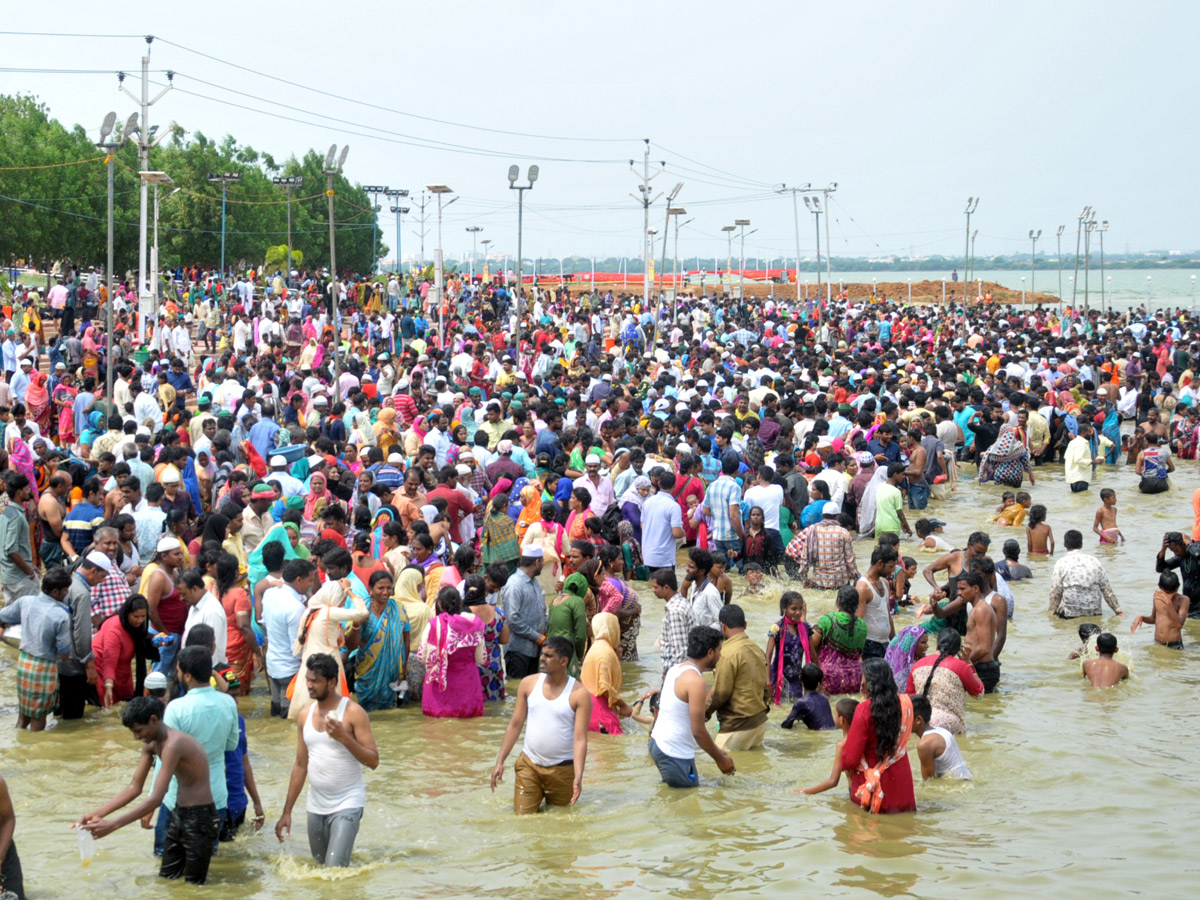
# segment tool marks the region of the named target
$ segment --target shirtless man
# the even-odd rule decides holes
[[[1118,648],[1117,641],[1114,635],[1106,632],[1099,635],[1096,642],[1096,648],[1099,654],[1097,659],[1086,660],[1082,665],[1083,674],[1089,681],[1093,687],[1103,688],[1112,687],[1128,677],[1128,667],[1112,658]]]
[[[935,575],[941,571],[946,571],[952,580],[961,575],[969,562],[974,558],[986,556],[990,543],[990,537],[984,532],[978,531],[973,533],[968,537],[966,549],[954,549],[940,557],[924,569],[922,574],[934,589],[926,607],[920,614],[928,612],[939,618],[950,619],[961,633],[965,633],[966,621],[963,612],[965,604],[959,595],[945,589],[937,583]],[[950,601],[943,606],[937,602],[948,597]]]
[[[163,724],[164,704],[159,698],[146,696],[133,698],[126,706],[121,720],[142,743],[141,755],[130,784],[107,803],[80,818],[75,827],[87,828],[98,839],[159,809],[173,777],[178,781],[177,805],[172,813],[159,872],[160,877],[176,879],[182,876],[188,883],[205,884],[211,857],[218,838],[219,819],[210,786],[208,757],[202,745],[192,736]],[[156,759],[162,762],[150,795],[118,818],[108,821],[103,818],[139,798]]]
[[[41,496],[38,503],[37,514],[43,525],[44,537],[39,550],[44,564],[47,569],[66,561],[62,548],[62,539],[66,509],[66,501],[72,486],[71,476],[63,472],[57,472],[49,478],[48,488]]]
[[[999,664],[999,657],[1006,643],[1009,614],[1009,599],[999,592],[995,564],[989,557],[977,557],[971,561],[969,569],[980,573],[986,582],[983,594],[984,601],[992,606],[996,619],[996,638],[993,647],[993,657]]]
[[[1000,667],[993,657],[997,634],[997,618],[993,605],[983,600],[987,587],[987,579],[978,571],[970,571],[959,583],[959,598],[971,607],[963,647],[966,659],[971,662],[987,693],[994,692],[1000,676]]]
[[[1153,608],[1149,616],[1137,616],[1132,623],[1131,633],[1136,631],[1142,624],[1150,623],[1155,625],[1155,642],[1174,650],[1182,650],[1182,627],[1186,619],[1189,606],[1189,597],[1178,592],[1180,582],[1178,577],[1174,572],[1166,571],[1160,575],[1158,586],[1153,595]]]

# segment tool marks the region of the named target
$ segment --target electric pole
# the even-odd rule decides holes
[[[652,263],[653,254],[651,249],[649,211],[652,204],[662,197],[662,192],[651,198],[651,181],[665,169],[665,161],[660,161],[661,169],[652,174],[650,170],[650,139],[644,139],[645,144],[643,173],[638,189],[642,196],[630,195],[635,201],[643,206],[644,213],[643,236],[643,248],[644,270],[643,277],[644,299],[644,309],[649,306],[651,295],[651,272],[649,267]],[[635,160],[630,160],[630,169],[636,173],[634,169]]]
[[[421,226],[421,230],[412,232],[420,238],[420,263],[422,270],[425,262],[425,238],[428,233],[426,226],[426,206],[428,201],[427,192],[423,190],[421,194],[420,205],[421,214],[417,219]]]

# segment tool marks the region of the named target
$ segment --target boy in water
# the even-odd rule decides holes
[[[953,549],[951,545],[942,537],[936,533],[941,530],[938,522],[925,518],[916,520],[914,526],[918,539],[917,549],[921,551],[944,553]]]
[[[847,697],[839,700],[834,708],[834,723],[842,732],[841,739],[837,742],[835,750],[835,762],[830,776],[819,784],[804,789],[800,792],[807,794],[816,794],[835,788],[839,783],[842,771],[841,761],[843,748],[859,701]]]
[[[1093,525],[1093,531],[1099,536],[1100,544],[1124,542],[1125,538],[1117,526],[1116,503],[1116,494],[1113,489],[1105,488],[1099,493],[1103,504],[1096,512]]]
[[[747,593],[752,594],[756,594],[762,592],[762,584],[764,573],[762,566],[757,563],[748,563],[745,567],[745,576],[747,583]]]
[[[1114,635],[1106,632],[1097,636],[1096,647],[1099,654],[1098,659],[1086,660],[1082,665],[1083,674],[1094,687],[1102,688],[1112,687],[1128,677],[1128,667],[1112,658],[1119,648]]]
[[[996,573],[1007,582],[1032,578],[1032,571],[1026,566],[1019,563],[1020,549],[1019,541],[1013,539],[1007,539],[1002,546],[1003,561],[996,565]]]
[[[1025,491],[1018,491],[1015,496],[1015,500],[1012,504],[1005,507],[996,517],[993,521],[1004,526],[1017,527],[1024,523],[1027,514],[1032,502],[1031,495]]]
[[[177,804],[172,814],[159,873],[160,877],[176,879],[182,875],[188,883],[205,884],[212,853],[218,837],[219,819],[209,782],[209,761],[204,748],[196,739],[163,723],[164,705],[157,697],[134,697],[127,703],[121,721],[142,743],[141,754],[130,784],[110,801],[79,819],[75,826],[89,829],[98,840],[160,808],[173,777],[178,783]],[[162,763],[149,796],[118,818],[108,821],[102,818],[129,804],[140,796],[157,757]]]
[[[804,665],[801,671],[801,681],[803,695],[795,701],[789,714],[781,724],[783,729],[791,729],[796,722],[800,721],[810,730],[828,730],[836,727],[828,699],[818,691],[825,675],[820,667],[812,662]]]
[[[1151,623],[1155,625],[1155,642],[1174,650],[1183,650],[1182,627],[1186,619],[1189,606],[1189,597],[1178,592],[1180,584],[1178,576],[1174,572],[1168,571],[1160,575],[1158,586],[1153,595],[1153,605],[1151,613],[1147,616],[1136,616],[1132,624],[1131,633],[1136,631],[1142,624]]]
[[[946,729],[928,724],[932,709],[929,697],[919,694],[912,698],[913,722],[912,730],[918,737],[918,752],[923,780],[945,777],[970,781],[971,775],[953,734]]]

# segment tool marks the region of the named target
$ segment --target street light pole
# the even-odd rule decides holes
[[[1061,311],[1063,297],[1062,278],[1061,238],[1065,229],[1065,225],[1060,225],[1057,230],[1056,234],[1057,238],[1058,278],[1058,286],[1059,306]]]
[[[804,200],[807,209],[814,214],[815,220],[816,249],[817,254],[816,267],[817,284],[816,289],[816,297],[819,304],[821,292],[821,272],[820,225],[821,203],[818,197],[811,197],[806,194]]]
[[[442,184],[427,185],[427,190],[437,195],[438,217],[438,243],[435,259],[435,287],[438,312],[439,349],[444,349],[444,265],[442,243],[442,220],[443,204],[442,199],[444,194],[452,193],[452,189]],[[456,196],[450,203],[457,199]]]
[[[388,194],[389,188],[384,185],[369,185],[362,188],[364,192],[372,197],[372,236],[371,255],[372,265],[370,275],[375,276],[377,265],[377,215],[380,210],[377,197],[381,194]]]
[[[483,226],[468,226],[465,230],[472,234],[472,253],[470,269],[470,277],[472,285],[474,284],[475,267],[477,256],[477,234],[483,230]]]
[[[729,293],[732,293],[732,253],[731,249],[732,233],[738,229],[735,225],[722,226],[722,231],[726,233],[727,237],[727,262],[726,275],[729,287]]]
[[[659,290],[657,290],[654,317],[654,334],[657,340],[659,321],[661,314],[661,300],[663,293],[663,284],[665,276],[665,267],[667,247],[667,240],[670,224],[672,205],[682,188],[684,183],[678,182],[668,195],[664,226],[664,239],[662,243],[662,261],[659,273]]]
[[[967,302],[966,291],[970,281],[971,240],[970,217],[978,207],[979,198],[975,197],[969,197],[965,208],[966,224],[966,234],[964,252],[964,291],[963,302],[965,311]]]
[[[1102,309],[1106,309],[1106,296],[1103,241],[1104,241],[1104,233],[1108,230],[1109,226],[1108,220],[1103,220],[1099,227],[1094,228],[1100,237],[1100,252],[1102,303]]]
[[[825,202],[826,259],[827,301],[831,301],[832,280],[831,273],[831,266],[832,250],[829,233],[829,229],[830,213],[828,204],[829,202],[829,194],[836,191],[837,187],[837,183],[832,183],[822,190]]]
[[[1072,305],[1074,308],[1076,302],[1078,278],[1080,245],[1082,240],[1083,222],[1089,218],[1091,211],[1090,205],[1087,205],[1082,211],[1077,218],[1077,243],[1075,257],[1074,274],[1072,277]]]
[[[287,198],[287,273],[285,281],[288,288],[292,288],[292,229],[291,206],[293,191],[303,185],[303,176],[284,176],[273,178],[273,183],[283,188]]]
[[[409,191],[405,189],[389,189],[384,192],[391,200],[390,212],[396,214],[396,270],[397,278],[401,278],[401,249],[402,215],[408,212],[408,208],[399,206],[399,200],[409,196]]]
[[[1035,232],[1032,228],[1029,232],[1029,236],[1032,245],[1031,256],[1031,282],[1030,293],[1036,303],[1036,244],[1042,233],[1041,228]]]
[[[106,310],[108,341],[106,352],[106,388],[105,397],[111,400],[113,387],[113,360],[112,343],[114,335],[112,313],[114,302],[113,289],[114,245],[113,229],[114,221],[114,164],[115,154],[121,143],[117,141],[110,142],[108,137],[112,134],[116,119],[116,112],[109,112],[103,121],[100,131],[98,146],[106,152],[105,164],[107,171],[107,254],[106,273],[107,293]]]
[[[789,188],[786,183],[781,185],[779,193],[788,192],[792,193],[796,250],[796,294],[797,304],[801,299],[800,274],[801,244],[797,195],[811,187],[811,182],[798,187]]]
[[[523,257],[523,195],[526,190],[532,190],[539,174],[539,166],[535,164],[530,166],[527,171],[528,185],[516,185],[520,170],[517,164],[509,166],[508,173],[509,188],[518,192],[518,248],[516,264],[517,272],[517,279],[516,296],[514,301],[518,316],[523,310],[523,271],[522,267]]]
[[[220,272],[222,281],[226,276],[225,263],[226,229],[226,208],[227,188],[230,183],[239,183],[242,179],[242,174],[237,172],[227,172],[218,174],[210,173],[206,178],[211,183],[221,183],[222,193]]]
[[[744,242],[745,240],[745,227],[750,224],[750,219],[735,219],[735,224],[740,230],[740,251],[739,274],[739,300],[745,301],[744,288],[745,250]]]
[[[330,245],[330,280],[332,312],[331,317],[334,324],[334,375],[335,389],[334,403],[339,399],[340,389],[341,359],[340,292],[337,273],[334,204],[334,181],[336,176],[341,173],[349,148],[346,144],[338,156],[338,148],[335,144],[330,147],[323,165],[323,171],[327,179],[328,218]]]

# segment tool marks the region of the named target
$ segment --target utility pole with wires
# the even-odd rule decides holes
[[[409,194],[408,189],[390,189],[384,193],[391,199],[392,204],[389,208],[392,213],[396,215],[396,274],[398,279],[402,278],[401,259],[401,245],[402,215],[409,213],[409,208],[399,205],[400,201],[407,198]]]
[[[663,196],[661,192],[656,196],[651,196],[651,181],[665,170],[665,161],[660,161],[661,170],[651,173],[650,168],[650,139],[644,139],[645,147],[643,171],[638,189],[641,196],[630,194],[635,201],[643,206],[644,213],[643,236],[643,253],[644,267],[643,280],[644,294],[643,298],[645,307],[649,306],[651,295],[651,272],[649,267],[652,263],[653,253],[651,247],[649,213],[650,206]],[[634,167],[635,161],[630,159],[630,169],[636,174]]]
[[[416,217],[421,226],[421,231],[413,231],[413,234],[420,239],[420,266],[422,271],[425,263],[425,238],[428,233],[428,229],[426,225],[427,214],[426,213],[426,206],[428,202],[428,192],[422,189],[419,207],[421,211],[420,216]]]
[[[790,187],[784,182],[776,192],[781,193],[792,193],[795,232],[796,252],[796,298],[798,302],[801,298],[800,274],[801,244],[797,195],[811,190],[811,182],[797,187]]]
[[[149,171],[149,150],[161,140],[155,141],[148,119],[149,109],[173,88],[173,71],[167,71],[168,84],[153,99],[149,99],[149,74],[150,48],[154,39],[154,35],[146,35],[145,39],[147,46],[146,55],[141,58],[141,81],[140,96],[135,95],[123,85],[127,73],[118,72],[119,89],[141,107],[141,124],[137,131],[138,139],[139,171]],[[153,313],[154,300],[147,281],[148,199],[148,182],[141,180],[139,195],[139,241],[138,296],[138,341],[144,341],[147,317]],[[170,133],[170,128],[163,135]]]
[[[683,182],[678,182],[668,195],[666,206],[665,222],[664,226],[662,248],[662,261],[659,274],[659,289],[656,295],[655,312],[655,338],[658,334],[659,320],[661,314],[661,299],[663,295],[663,280],[665,275],[667,247],[667,240],[674,201],[683,187]],[[680,208],[679,213],[686,212]]]

